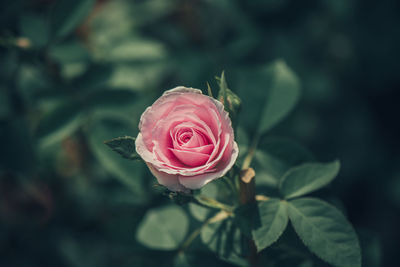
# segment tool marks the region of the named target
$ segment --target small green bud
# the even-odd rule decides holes
[[[225,109],[229,114],[231,118],[233,124],[235,127],[238,114],[241,108],[241,100],[234,92],[229,89],[226,81],[224,72],[222,72],[221,77],[216,77],[218,83],[220,88],[218,96],[217,100],[218,99],[224,105]]]

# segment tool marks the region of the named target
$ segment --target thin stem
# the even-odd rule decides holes
[[[191,233],[187,239],[184,242],[180,248],[178,253],[183,253],[191,244],[197,237],[201,232],[203,228],[209,224],[224,220],[230,216],[231,216],[231,214],[223,210],[219,212],[214,216],[205,221],[201,226]]]
[[[233,207],[230,206],[220,202],[214,199],[199,195],[200,196],[195,196],[193,199],[195,203],[200,205],[203,206],[215,209],[219,209],[224,211],[230,214],[233,212]]]
[[[178,253],[181,253],[186,250],[197,237],[200,234],[203,227],[207,225],[206,224],[205,222],[201,227],[197,228],[196,230],[192,232],[182,245]]]
[[[243,162],[242,167],[241,169],[244,170],[249,168],[253,159],[255,153],[258,145],[259,139],[259,134],[256,134],[250,147],[249,148],[248,152]]]

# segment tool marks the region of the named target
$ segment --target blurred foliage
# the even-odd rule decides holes
[[[250,143],[249,137],[259,130],[255,127],[265,101],[259,97],[271,83],[269,72],[280,71],[283,76],[290,75],[286,66],[295,71],[299,80],[291,80],[294,88],[301,84],[302,98],[292,94],[291,101],[300,103],[295,112],[266,135],[260,135],[260,149],[256,151],[255,164],[270,162],[257,177],[263,192],[267,191],[287,169],[313,157],[308,151],[285,138],[301,141],[323,161],[341,158],[342,170],[332,186],[321,193],[344,211],[359,233],[365,266],[394,266],[398,260],[400,210],[400,165],[399,146],[400,127],[398,122],[400,86],[396,54],[400,45],[399,16],[400,2],[395,0],[374,1],[370,0],[280,0],[229,1],[191,0],[16,0],[0,2],[0,266],[230,266],[215,256],[222,253],[225,258],[231,257],[211,239],[208,245],[215,253],[211,253],[198,238],[185,254],[145,247],[135,239],[142,220],[162,220],[162,214],[147,212],[151,207],[161,212],[171,208],[165,197],[154,189],[155,180],[142,163],[125,160],[104,145],[103,141],[119,136],[135,136],[140,115],[164,90],[180,85],[202,88],[205,93],[207,80],[213,88],[217,88],[213,77],[225,69],[230,89],[243,100],[237,137],[242,154]],[[309,252],[297,253],[305,247],[300,243],[289,254],[284,239],[295,239],[293,228],[262,257],[269,266],[325,266]],[[174,208],[180,224],[168,226],[195,230],[204,219],[213,216],[195,205]],[[282,163],[288,152],[276,149],[275,142],[285,143],[289,151],[296,150],[301,156]],[[287,115],[284,110],[264,109],[265,113]],[[203,189],[211,196],[216,192],[211,185]],[[342,202],[331,196],[331,190],[339,193]],[[178,240],[160,240],[170,247]],[[274,122],[265,120],[263,128],[268,129]],[[269,94],[279,99],[287,100],[286,96]],[[209,240],[206,232],[201,235],[203,240]],[[276,69],[267,68],[274,61]]]

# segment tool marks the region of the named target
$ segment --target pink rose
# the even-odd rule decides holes
[[[147,108],[141,117],[139,125],[139,133],[136,139],[136,151],[143,159],[160,184],[165,186],[172,191],[186,191],[190,189],[198,189],[213,180],[222,177],[233,165],[238,155],[238,147],[234,139],[234,135],[229,116],[222,103],[208,96],[202,94],[201,90],[181,86],[167,91],[151,106]]]

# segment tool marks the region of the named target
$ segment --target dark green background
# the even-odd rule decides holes
[[[251,123],[258,115],[252,105],[260,105],[254,95],[262,94],[266,85],[262,71],[268,63],[281,58],[298,76],[302,85],[302,98],[294,112],[268,135],[289,137],[304,144],[323,162],[339,158],[342,164],[341,172],[330,188],[318,194],[325,197],[338,196],[338,204],[345,212],[359,234],[362,246],[364,266],[395,266],[398,261],[400,213],[400,161],[399,92],[400,2],[395,0],[283,0],[219,1],[193,0],[97,1],[93,8],[90,1],[76,5],[77,1],[28,0],[1,1],[0,11],[0,266],[172,266],[175,253],[150,250],[135,241],[135,229],[146,211],[169,201],[152,187],[155,182],[142,163],[133,163],[116,156],[103,145],[103,140],[123,135],[136,135],[139,116],[164,90],[180,85],[206,89],[206,80],[216,89],[214,77],[225,70],[229,86],[245,100],[241,117],[242,129],[250,135],[254,130]],[[210,253],[203,251],[196,256],[211,267],[222,264]]]

